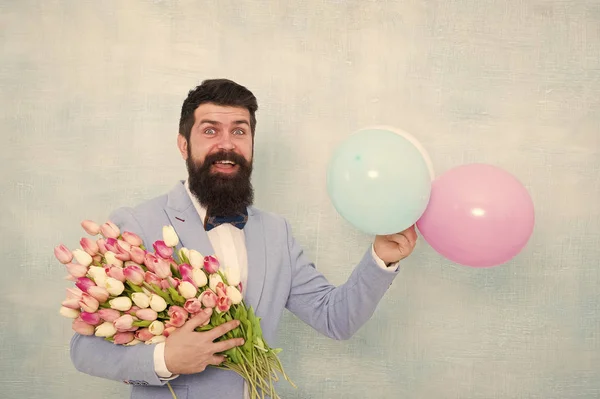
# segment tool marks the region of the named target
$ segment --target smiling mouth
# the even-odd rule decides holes
[[[219,161],[213,162],[213,169],[223,172],[233,171],[236,170],[238,165],[234,162],[229,160],[221,160]]]

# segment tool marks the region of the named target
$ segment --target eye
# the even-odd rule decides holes
[[[242,129],[237,129],[233,131],[233,134],[236,135],[244,135],[245,133],[246,132]]]
[[[217,133],[216,132],[215,129],[211,128],[208,128],[204,130],[204,133],[209,135],[213,135]]]

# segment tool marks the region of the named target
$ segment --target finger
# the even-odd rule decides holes
[[[232,320],[216,327],[208,331],[207,332],[208,335],[213,341],[230,331],[234,329],[239,326],[239,321],[237,320]]]
[[[396,241],[398,244],[400,248],[408,248],[412,250],[413,246],[413,245],[409,240],[404,234],[400,234],[397,241],[396,239]]]
[[[225,361],[225,356],[219,355],[214,355],[208,363],[212,365],[217,366],[221,364]]]
[[[242,338],[237,338],[235,339],[230,339],[221,341],[214,343],[213,349],[215,353],[219,353],[224,352],[235,347],[240,346],[244,344],[244,339]]]
[[[404,232],[401,234],[407,239],[411,246],[412,247],[414,247],[418,238],[418,237],[413,225],[410,229],[408,229]]]
[[[212,308],[206,308],[195,316],[188,320],[181,328],[181,330],[193,331],[193,330],[207,322],[209,320],[212,313]]]

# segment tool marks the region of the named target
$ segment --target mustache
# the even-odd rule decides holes
[[[203,164],[207,165],[211,165],[216,162],[223,161],[230,161],[242,166],[249,166],[249,162],[241,155],[231,151],[219,151],[221,152],[214,153],[206,156],[204,160]]]

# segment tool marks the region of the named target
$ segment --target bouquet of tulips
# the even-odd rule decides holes
[[[243,302],[241,282],[233,282],[237,277],[230,276],[234,285],[230,285],[216,257],[202,255],[197,251],[184,248],[175,250],[179,240],[172,226],[163,226],[163,240],[153,243],[154,252],[146,251],[140,237],[130,232],[123,232],[113,223],[109,221],[101,225],[88,220],[81,222],[84,231],[98,239],[85,237],[80,240],[80,248],[71,251],[62,243],[53,250],[56,258],[65,265],[69,274],[67,278],[75,282],[76,287],[67,289],[67,296],[60,309],[63,316],[73,319],[72,329],[80,334],[98,336],[119,345],[153,344],[165,341],[168,336],[192,317],[206,308],[213,308],[210,321],[195,331],[206,331],[233,319],[240,320],[240,326],[224,335],[219,339],[244,338],[244,345],[227,350],[225,362],[217,367],[235,371],[247,381],[251,398],[268,396],[278,398],[273,382],[278,380],[278,372],[291,384],[277,355],[281,349],[270,348],[263,339],[259,319]]]

